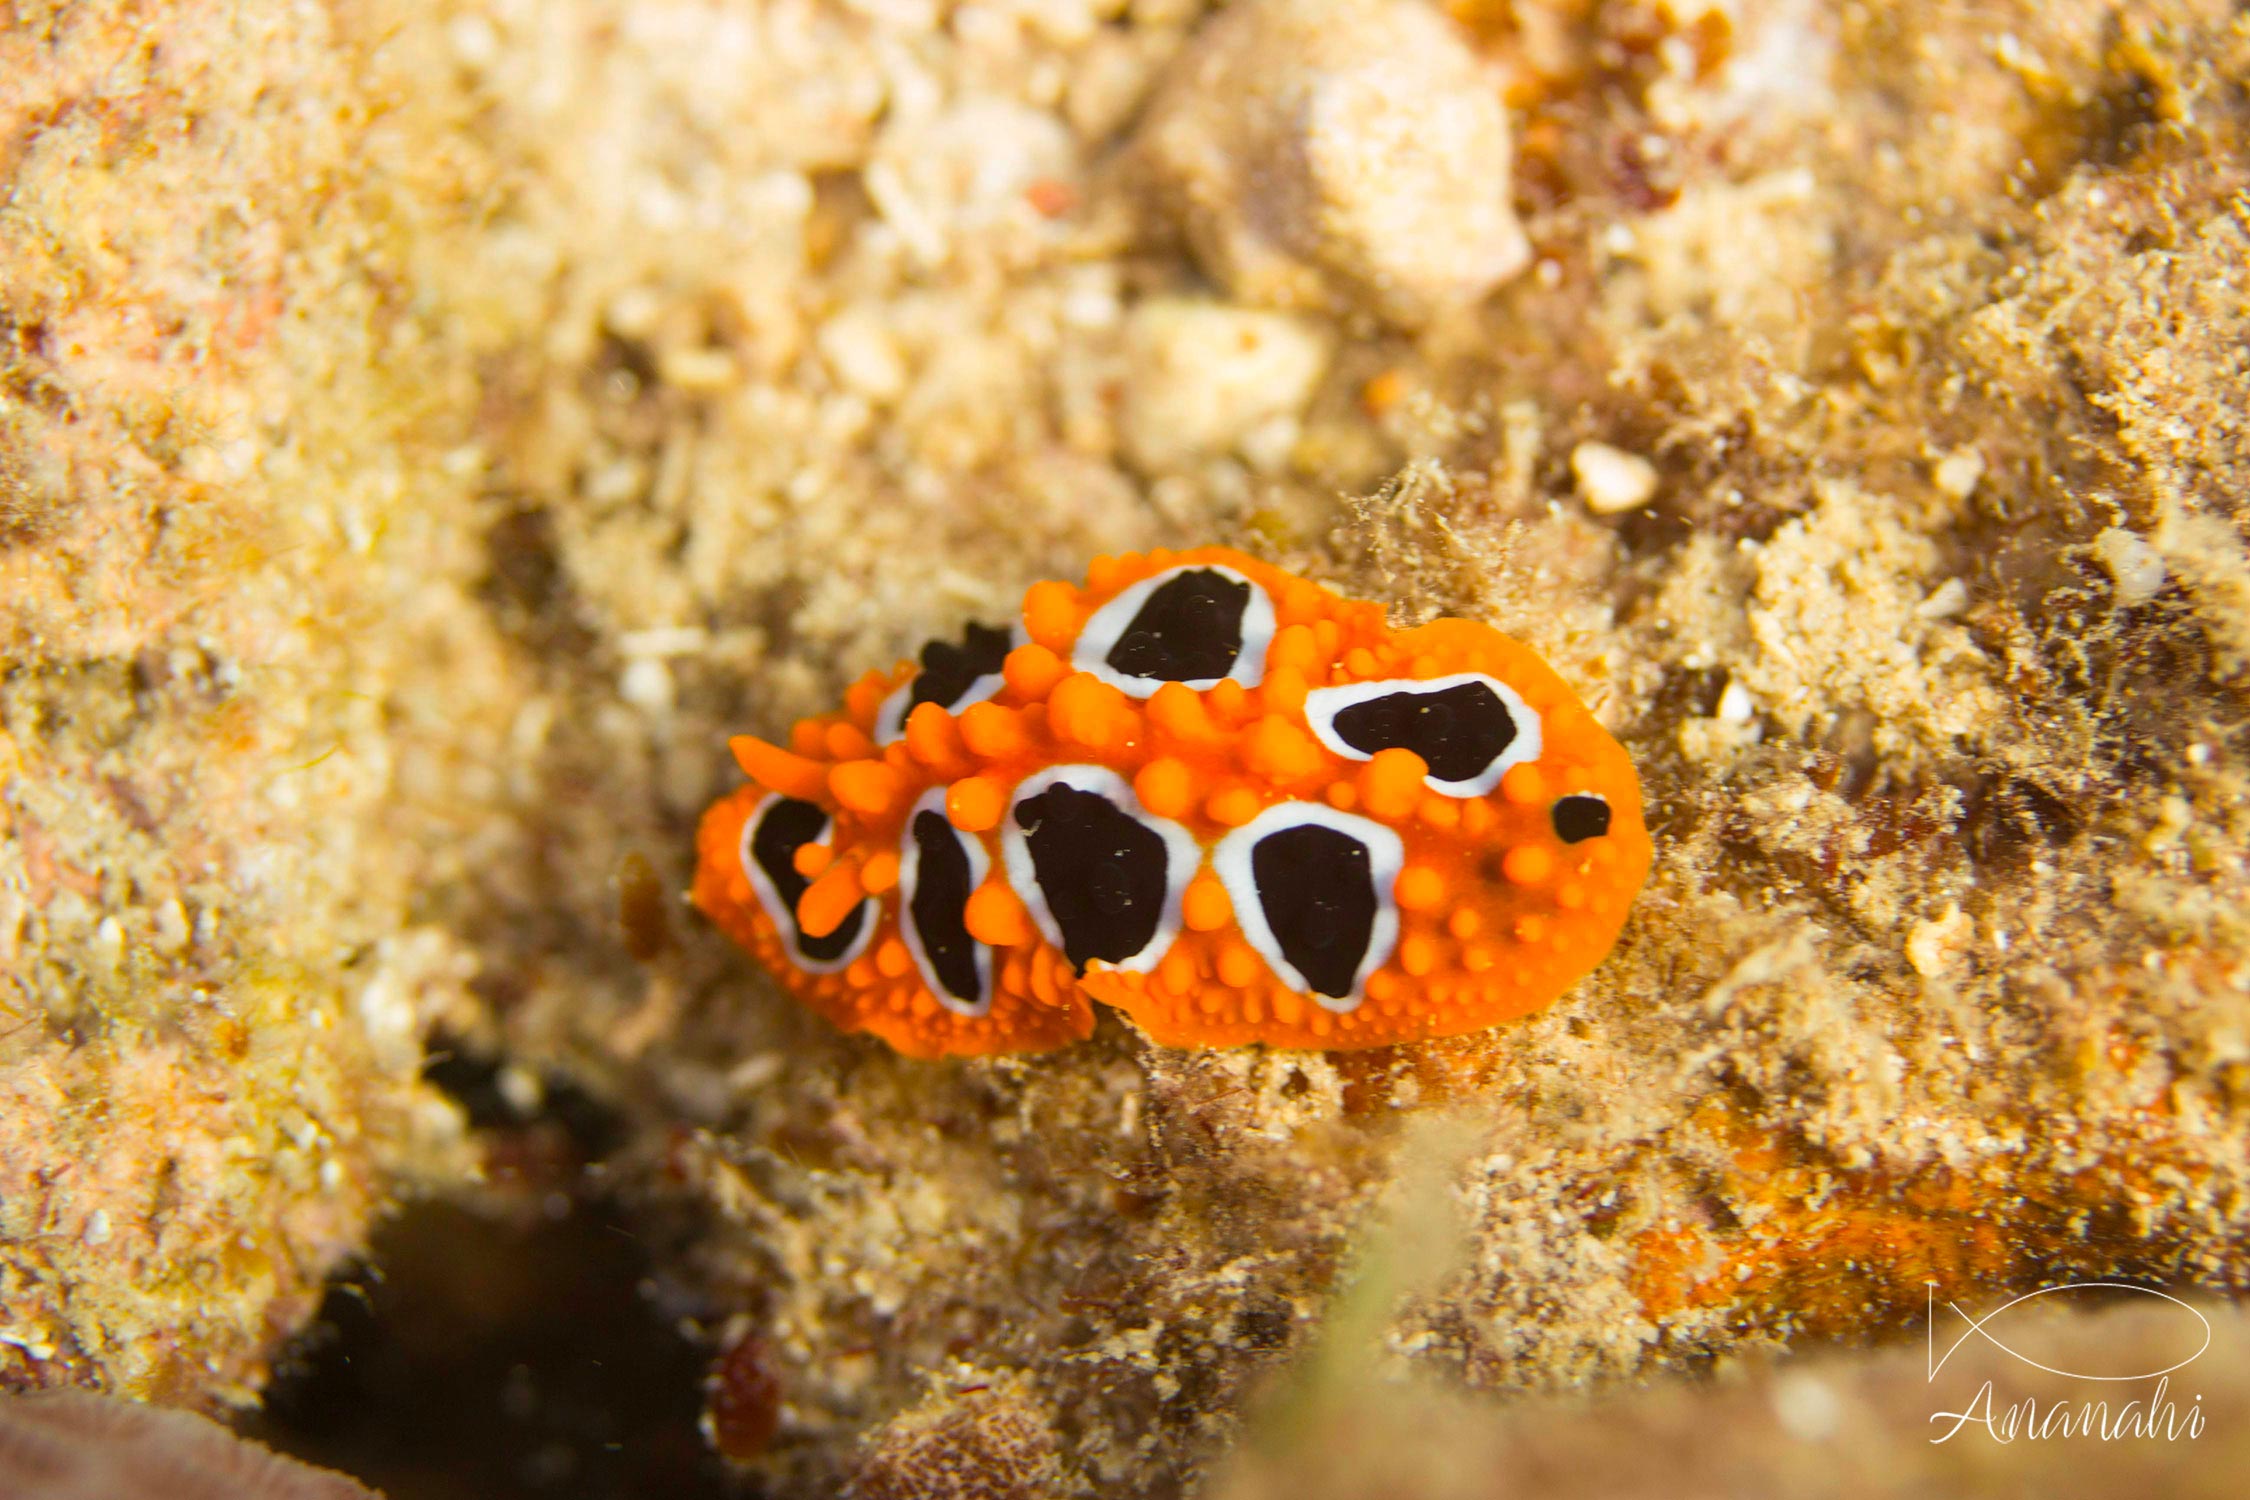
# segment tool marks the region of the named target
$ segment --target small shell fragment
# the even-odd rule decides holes
[[[1580,442],[1571,452],[1570,463],[1579,496],[1588,509],[1599,515],[1619,514],[1642,506],[1654,497],[1659,479],[1654,465],[1638,455],[1599,441]]]

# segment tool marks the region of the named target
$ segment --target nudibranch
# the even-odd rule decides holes
[[[1124,1010],[1161,1045],[1357,1048],[1469,1032],[1549,1005],[1610,950],[1652,858],[1636,776],[1626,753],[1539,655],[1488,626],[1454,618],[1394,631],[1381,611],[1229,549],[1208,547],[1096,559],[1085,586],[1034,584],[1012,628],[978,627],[851,685],[842,711],[799,721],[785,747],[744,735],[730,744],[751,783],[713,804],[701,823],[693,901],[817,1012],[916,1057],[1046,1050],[1089,1035],[1093,999]]]

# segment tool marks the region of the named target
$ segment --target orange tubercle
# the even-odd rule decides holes
[[[1447,894],[1445,877],[1430,865],[1410,865],[1400,876],[1394,891],[1400,908],[1414,912],[1429,911],[1439,906]]]
[[[906,781],[896,770],[884,762],[875,760],[853,760],[835,766],[828,775],[829,788],[841,806],[865,815],[878,816],[890,810],[906,792]]]
[[[1151,726],[1183,749],[1203,749],[1217,745],[1224,737],[1224,731],[1213,720],[1210,708],[1202,697],[1180,683],[1171,683],[1159,689],[1146,703]]]
[[[798,755],[751,736],[737,736],[728,743],[742,769],[752,780],[784,795],[806,800],[818,800],[826,792],[827,768],[821,762]]]
[[[798,918],[805,932],[812,937],[823,937],[833,932],[865,894],[856,870],[851,864],[837,863],[829,866],[804,892],[797,905]]]
[[[1184,816],[1194,804],[1196,793],[1195,771],[1184,761],[1175,757],[1164,757],[1148,762],[1134,778],[1134,791],[1149,812],[1160,817],[1177,820]]]
[[[996,948],[1014,948],[1032,942],[1037,936],[1022,901],[1005,883],[988,882],[972,893],[964,909],[964,924],[969,934],[979,941]]]
[[[1247,787],[1235,786],[1216,793],[1206,802],[1205,813],[1212,821],[1230,827],[1236,827],[1246,824],[1256,817],[1261,809],[1260,801],[1256,793]]]
[[[1554,869],[1554,858],[1545,847],[1535,844],[1524,844],[1509,850],[1503,861],[1503,870],[1508,880],[1520,886],[1536,886],[1545,881]]]
[[[1409,748],[1385,748],[1371,757],[1362,771],[1359,784],[1360,801],[1370,815],[1385,822],[1406,818],[1418,801],[1428,766],[1422,756]]]
[[[1007,790],[992,776],[972,776],[953,783],[946,791],[946,812],[954,827],[966,832],[981,832],[998,826],[1005,809]]]
[[[829,759],[847,761],[869,758],[875,755],[875,744],[865,731],[856,725],[848,722],[837,722],[829,725],[826,732],[824,749]]]
[[[1244,742],[1243,764],[1253,773],[1276,783],[1293,784],[1325,769],[1329,758],[1308,731],[1280,715],[1270,713],[1255,722]]]
[[[1184,923],[1191,931],[1206,932],[1222,929],[1233,919],[1232,905],[1221,882],[1205,873],[1192,880],[1183,895],[1182,910]]]
[[[1034,642],[1060,655],[1075,635],[1082,620],[1074,590],[1066,583],[1047,582],[1033,585],[1024,598],[1023,619],[1026,631]]]
[[[954,717],[937,704],[926,702],[916,706],[907,717],[904,728],[904,741],[910,754],[924,765],[941,773],[960,764],[967,753]]]
[[[958,720],[958,727],[965,746],[972,755],[986,761],[1007,760],[1021,755],[1027,747],[1028,737],[1023,714],[995,703],[985,702],[972,705],[963,711]]]
[[[1027,700],[1045,698],[1060,680],[1068,674],[1069,669],[1053,650],[1035,641],[1011,652],[1004,660],[1003,673],[1008,686],[1020,697]]]

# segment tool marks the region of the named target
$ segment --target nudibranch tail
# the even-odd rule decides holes
[[[1044,1050],[1088,1035],[1092,998],[1118,1007],[1165,1045],[1370,1046],[1474,1030],[1548,1005],[1609,951],[1651,860],[1636,778],[1626,754],[1536,653],[1485,625],[1454,619],[1394,632],[1379,610],[1226,548],[1096,559],[1085,586],[1035,584],[1014,627],[978,627],[851,687],[843,712],[801,721],[785,748],[745,736],[732,745],[752,784],[711,808],[701,832],[695,902],[821,1014],[918,1056]]]

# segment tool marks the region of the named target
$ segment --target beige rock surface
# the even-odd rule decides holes
[[[1195,34],[1169,71],[1137,133],[1138,162],[1207,270],[1238,300],[1255,305],[1367,309],[1412,326],[1477,300],[1526,265],[1529,251],[1509,198],[1511,145],[1500,74],[1436,8],[1416,0],[1252,0],[1229,7]]]
[[[0,1491],[15,1500],[382,1500],[374,1492],[337,1474],[283,1459],[196,1414],[74,1391],[0,1396]]]
[[[352,34],[361,14],[84,7],[17,9],[0,28],[0,985],[0,1388],[77,1383],[183,1403],[253,1400],[281,1334],[303,1322],[380,1211],[417,1182],[461,1183],[468,1166],[453,1111],[416,1081],[425,1027],[449,1005],[466,1005],[467,945],[418,913],[428,822],[382,825],[402,786],[439,800],[463,790],[410,728],[438,706],[405,665],[444,655],[466,683],[490,683],[486,635],[448,592],[460,555],[445,504],[467,505],[431,415],[470,398],[422,353],[435,329],[413,306],[414,263],[468,181],[429,140],[451,122],[390,109],[397,80]]]

